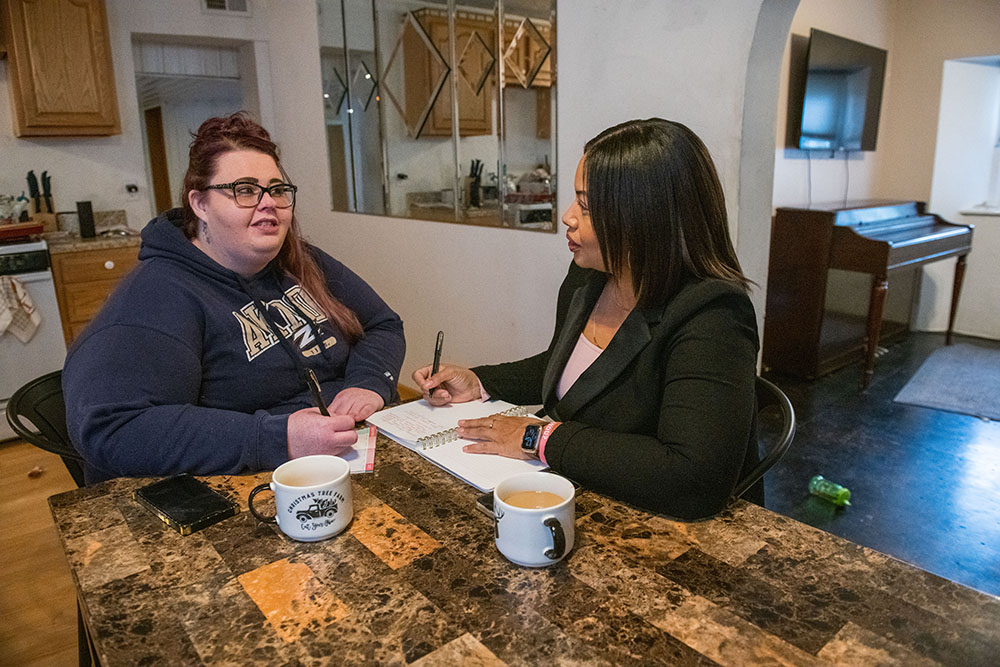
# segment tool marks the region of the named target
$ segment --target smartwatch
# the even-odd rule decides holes
[[[534,458],[538,458],[538,450],[542,426],[538,424],[534,424],[526,426],[522,440],[521,447],[522,452],[528,454]]]

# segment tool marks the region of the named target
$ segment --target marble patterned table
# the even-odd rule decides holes
[[[594,664],[598,665],[699,664],[995,665],[1000,655],[1000,601],[741,500],[712,521],[676,523],[584,490],[577,499],[577,547],[563,563],[537,571],[510,564],[494,549],[490,520],[474,508],[475,490],[399,446],[380,438],[375,473],[354,475],[355,517],[348,530],[331,540],[309,544],[289,541],[273,526],[257,523],[247,511],[183,538],[131,499],[132,491],[149,480],[120,479],[54,496],[49,501],[103,665],[212,664],[261,665],[359,664],[472,665]],[[270,476],[205,478],[216,488],[245,504],[250,489]]]

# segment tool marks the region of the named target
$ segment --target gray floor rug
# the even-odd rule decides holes
[[[936,349],[925,361],[895,398],[895,402],[937,409],[1000,421],[1000,350],[983,348],[965,344],[956,344]]]

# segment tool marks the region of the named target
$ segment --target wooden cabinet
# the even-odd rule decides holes
[[[504,22],[505,50],[511,43],[524,23],[524,29],[518,39],[515,48],[505,62],[505,86],[523,86],[522,77],[529,77],[533,68],[539,68],[531,82],[529,87],[541,89],[552,87],[552,67],[554,47],[552,45],[550,24],[533,18],[531,23],[537,31],[536,36],[523,20],[508,20]],[[544,45],[548,45],[548,53]],[[537,67],[540,59],[541,66]]]
[[[75,339],[100,309],[119,280],[137,264],[139,247],[132,246],[61,252],[51,254],[51,262],[65,341],[68,345]]]
[[[547,140],[551,138],[551,129],[553,122],[551,104],[551,88],[538,88],[536,91],[536,138]]]
[[[458,65],[451,70],[419,135],[432,137],[451,136],[453,108],[451,75],[457,75],[459,123],[459,136],[493,135],[493,110],[495,105],[497,72],[507,46],[514,38],[522,24],[521,20],[507,19],[504,24],[504,46],[497,54],[495,20],[492,15],[458,11],[455,18],[455,54]],[[416,32],[403,28],[403,46],[405,66],[406,112],[407,124],[415,125],[440,76],[441,66]],[[538,38],[551,45],[551,27],[543,21],[532,21],[538,32],[534,37],[530,28],[525,28],[505,64],[505,86],[521,86],[523,78],[530,75],[533,68],[539,69],[529,87],[540,89],[552,86],[552,52],[544,53],[546,48]],[[412,14],[446,63],[451,62],[447,12],[423,8]]]
[[[493,111],[495,96],[496,65],[492,54],[496,50],[494,25],[492,17],[460,11],[455,19],[456,57],[459,67],[453,67],[441,90],[422,131],[421,136],[452,136],[452,77],[457,74],[459,123],[459,136],[489,135],[493,133]],[[426,101],[437,78],[433,59],[422,43],[407,44],[407,104],[421,105]],[[433,10],[418,10],[414,15],[444,60],[451,63],[447,13]],[[483,82],[483,72],[489,72]]]
[[[121,132],[104,0],[0,0],[0,23],[9,62],[8,75],[13,109],[14,133],[18,137],[113,135]]]

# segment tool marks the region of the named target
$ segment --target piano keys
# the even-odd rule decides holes
[[[950,345],[965,267],[965,257],[971,249],[973,226],[951,223],[926,212],[924,203],[913,201],[858,201],[846,205],[816,206],[805,208],[778,207],[772,227],[762,360],[765,370],[812,379],[857,361],[863,361],[859,384],[862,390],[870,384],[882,329],[883,312],[890,278],[927,263],[957,257],[946,343]],[[836,314],[825,311],[830,269],[864,273],[872,276],[863,334],[845,342],[834,334]]]

